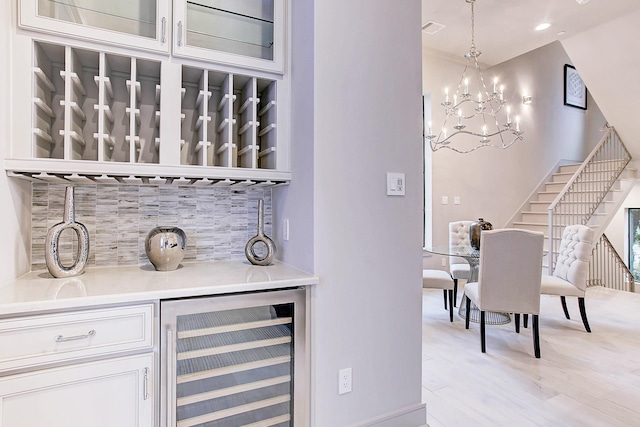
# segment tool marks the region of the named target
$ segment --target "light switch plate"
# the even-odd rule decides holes
[[[405,196],[405,173],[393,173],[387,172],[387,195],[394,196]]]

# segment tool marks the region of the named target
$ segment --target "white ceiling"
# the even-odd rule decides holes
[[[636,10],[640,9],[640,0],[586,0],[586,4],[580,5],[577,0],[475,0],[475,46],[482,54],[479,58],[480,62],[490,66],[497,64],[557,40],[561,40]],[[464,53],[468,52],[471,44],[471,5],[465,0],[422,0],[422,24],[432,21],[447,26],[432,36],[423,31],[422,35],[423,47],[456,56],[462,59]],[[534,27],[542,22],[549,22],[552,27],[543,31],[534,31]],[[561,31],[565,31],[564,35],[557,35]]]

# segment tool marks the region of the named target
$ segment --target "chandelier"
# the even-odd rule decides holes
[[[429,141],[432,150],[436,151],[443,148],[447,148],[460,153],[468,153],[483,147],[491,147],[505,149],[509,147],[516,141],[522,139],[519,116],[512,117],[511,109],[504,100],[504,86],[498,84],[498,79],[494,78],[490,89],[486,86],[478,61],[481,52],[475,47],[475,15],[474,8],[476,0],[464,0],[471,5],[471,47],[465,55],[466,64],[456,89],[451,95],[446,87],[444,101],[440,103],[444,107],[445,121],[437,135],[432,133],[431,121],[429,122],[425,138]],[[467,75],[467,70],[475,82],[475,86]],[[465,143],[456,144],[464,138]],[[474,70],[469,70],[472,63]]]

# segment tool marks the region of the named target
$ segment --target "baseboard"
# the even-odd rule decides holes
[[[349,427],[418,427],[425,426],[427,414],[426,409],[426,404],[422,403],[411,405],[374,418],[353,424]]]

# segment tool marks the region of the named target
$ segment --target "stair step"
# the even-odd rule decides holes
[[[579,163],[572,163],[574,164],[569,164],[561,165],[559,168],[559,173],[569,173],[573,174],[574,173],[580,168],[581,164]]]

